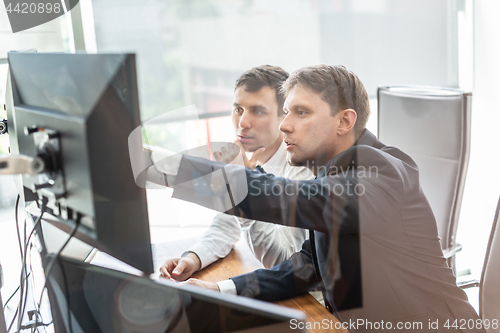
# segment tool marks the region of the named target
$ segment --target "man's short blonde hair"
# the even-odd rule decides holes
[[[329,104],[333,117],[340,111],[347,109],[352,109],[356,111],[357,115],[357,119],[354,128],[354,133],[357,139],[362,133],[366,126],[370,111],[368,95],[364,86],[358,77],[351,71],[347,70],[344,66],[317,65],[315,66],[310,66],[294,71],[282,85],[282,91],[285,96],[297,85],[314,92],[320,95],[323,100]]]

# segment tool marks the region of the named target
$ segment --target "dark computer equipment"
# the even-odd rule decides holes
[[[8,113],[10,139],[17,151],[11,152],[35,158],[43,165],[43,172],[33,175],[23,175],[22,182],[26,201],[47,202],[47,217],[51,217],[51,223],[68,232],[78,222],[76,237],[148,274],[153,272],[153,267],[145,190],[135,184],[129,153],[141,154],[142,140],[129,140],[130,133],[141,125],[139,111],[135,59],[134,54],[73,54],[51,53],[20,53],[10,52],[8,56],[14,108]]]
[[[144,332],[167,333],[248,332],[271,333],[295,331],[304,331],[299,329],[293,329],[291,323],[303,328],[305,316],[298,311],[284,308],[271,304],[246,298],[226,296],[196,287],[180,285],[166,280],[154,281],[144,277],[139,277],[61,257],[49,278],[49,296],[56,301],[51,301],[55,330],[59,333],[74,332],[111,333]]]

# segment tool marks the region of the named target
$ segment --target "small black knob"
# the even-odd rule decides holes
[[[39,131],[40,129],[40,128],[35,126],[31,127],[26,126],[24,129],[24,132],[26,136],[32,135],[31,134]]]
[[[34,191],[38,191],[37,190],[53,186],[53,184],[48,183],[44,183],[42,184],[34,184],[33,187]]]
[[[7,123],[6,119],[2,119],[1,121],[0,119],[0,134],[4,134],[8,133],[8,130]]]
[[[52,133],[51,133],[47,135],[49,139],[59,138],[59,134],[58,132],[54,132]]]

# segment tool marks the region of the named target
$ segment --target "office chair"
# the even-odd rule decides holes
[[[378,88],[378,137],[385,144],[398,147],[414,159],[419,168],[421,186],[430,204],[435,215],[442,249],[450,267],[454,269],[454,255],[461,250],[461,245],[456,243],[456,233],[470,152],[470,126],[472,94],[460,90],[444,88],[409,86],[386,86]]]
[[[480,287],[479,300],[479,304],[480,316],[485,324],[487,318],[491,324],[493,319],[500,320],[500,284],[498,283],[500,276],[500,231],[496,229],[500,223],[500,197],[499,199],[487,248],[486,254],[480,281],[475,280],[461,283],[458,285],[463,289],[473,287]],[[498,332],[498,325],[495,329],[492,324],[490,327],[486,329],[487,333]]]

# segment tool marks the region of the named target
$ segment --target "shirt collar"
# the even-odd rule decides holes
[[[286,150],[285,143],[283,140],[282,142],[278,149],[271,157],[267,162],[260,166],[265,170],[266,170],[266,166],[268,168],[272,168],[278,166],[282,166],[285,164],[286,160]]]

